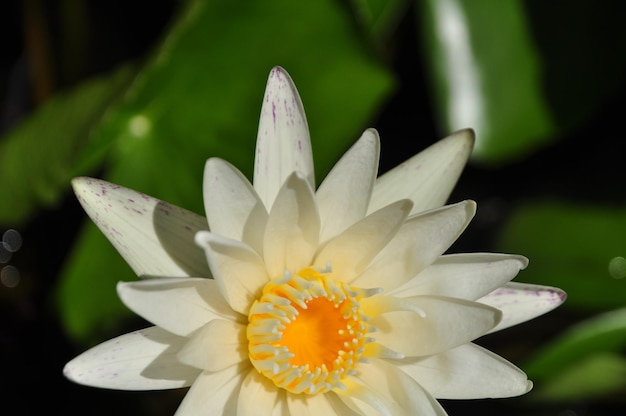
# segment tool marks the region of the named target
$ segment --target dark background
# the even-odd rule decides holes
[[[544,85],[561,128],[559,141],[524,159],[499,168],[469,164],[450,200],[475,199],[481,208],[474,222],[452,249],[458,251],[490,251],[502,223],[519,202],[547,194],[576,200],[615,204],[624,204],[626,178],[623,123],[626,92],[621,66],[606,66],[607,56],[625,54],[623,19],[626,15],[624,3],[612,2],[615,13],[603,13],[600,19],[580,11],[588,7],[606,7],[608,2],[552,2],[552,7],[542,7],[539,0],[524,3],[529,16],[537,29],[533,34],[548,63]],[[0,349],[2,364],[0,383],[3,414],[40,414],[48,411],[66,415],[145,414],[173,414],[186,390],[159,392],[129,392],[101,390],[75,385],[62,377],[63,364],[85,349],[68,338],[58,320],[50,295],[63,262],[86,216],[70,192],[57,210],[42,210],[20,229],[23,245],[9,262],[25,275],[42,277],[36,280],[22,279],[17,287],[0,286]],[[67,33],[67,13],[61,12],[71,1],[5,1],[0,8],[0,28],[4,32],[0,60],[0,132],[5,133],[57,91],[67,88],[94,74],[105,72],[128,59],[142,60],[160,38],[180,5],[178,1],[76,2],[86,8],[85,38],[76,38],[75,33]],[[384,139],[381,170],[386,170],[443,135],[436,124],[424,62],[420,60],[419,32],[413,9],[407,13],[388,43],[390,64],[400,83],[396,93],[372,122]],[[605,399],[547,405],[522,399],[442,402],[450,414],[501,414],[574,416],[622,414],[623,400],[617,395]],[[536,341],[550,339],[558,331],[585,317],[585,313],[560,309],[535,321],[483,339],[479,342],[515,362],[536,347]],[[587,93],[601,96],[583,119],[567,110],[567,100],[584,100]],[[585,44],[564,42],[579,25],[592,26],[594,35]],[[412,130],[419,130],[421,142],[393,140]],[[128,331],[144,325],[139,319],[125,324]],[[594,65],[603,65],[603,71],[588,72]]]

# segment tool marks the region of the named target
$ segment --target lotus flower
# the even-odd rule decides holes
[[[561,304],[565,293],[555,288],[509,283],[528,262],[523,256],[491,253],[444,254],[471,221],[477,207],[473,200],[444,205],[473,147],[473,132],[462,130],[435,144],[377,179],[380,140],[375,129],[366,130],[316,189],[309,134],[303,106],[289,75],[281,68],[274,68],[269,75],[258,131],[253,186],[232,164],[213,157],[206,162],[203,191],[207,219],[143,194],[96,179],[76,178],[72,184],[84,209],[139,276],[139,281],[118,283],[118,294],[127,306],[155,326],[120,336],[90,349],[65,365],[65,375],[75,382],[98,387],[129,390],[156,390],[191,386],[177,411],[181,415],[290,415],[446,415],[437,399],[499,398],[525,394],[533,386],[521,369],[471,342],[481,336],[533,318]]]

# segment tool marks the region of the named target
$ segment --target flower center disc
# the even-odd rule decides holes
[[[277,386],[294,393],[321,393],[336,387],[343,388],[342,379],[354,369],[367,341],[365,335],[367,331],[366,318],[360,313],[358,301],[361,296],[359,292],[342,282],[336,281],[307,267],[293,276],[288,274],[283,278],[273,280],[264,287],[262,297],[251,306],[247,331],[250,360],[258,371],[273,381]]]

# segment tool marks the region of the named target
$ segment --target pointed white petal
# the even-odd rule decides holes
[[[355,280],[353,284],[360,287],[382,287],[386,292],[394,289],[408,281],[436,260],[458,237],[470,222],[475,213],[476,207],[474,201],[465,201],[457,204],[447,206],[414,216],[408,219],[393,239],[376,257],[362,275]]]
[[[371,261],[396,234],[404,222],[413,205],[410,200],[401,200],[369,215],[350,227],[342,233],[328,242],[316,256],[314,266],[321,269],[329,263],[332,267],[333,277],[346,282],[351,282],[366,268]]]
[[[339,396],[339,395],[332,391],[329,392],[324,395],[328,401],[332,406],[334,410],[334,415],[349,416],[361,416],[361,414],[348,406]]]
[[[399,297],[406,297],[427,294],[461,298],[471,300],[475,300],[487,294],[513,279],[519,272],[527,266],[528,261],[524,256],[490,253],[472,253],[468,254],[454,254],[442,256],[430,266],[425,269],[407,283],[388,294]]]
[[[341,381],[347,389],[344,390],[336,389],[335,392],[340,400],[349,408],[354,412],[362,416],[393,416],[391,412],[392,404],[388,401],[372,388],[360,382],[357,378],[350,377]]]
[[[309,183],[297,173],[293,173],[285,182],[278,194],[270,212],[265,231],[263,251],[268,274],[272,277],[282,276],[286,269],[295,272],[310,264],[318,244],[320,222],[314,195]]]
[[[470,130],[461,130],[434,144],[378,178],[373,191],[369,213],[396,200],[408,198],[414,202],[413,214],[442,206],[448,198],[471,152],[474,141],[474,133]]]
[[[262,202],[248,181],[241,172],[227,162],[213,157],[207,161],[205,166],[203,186],[204,204],[207,218],[211,231],[226,237],[246,243],[260,253],[262,249],[262,240],[266,221],[268,215]]]
[[[72,184],[78,199],[89,216],[120,253],[139,277],[162,276],[174,277],[195,276],[209,277],[210,273],[202,252],[193,243],[193,237],[197,231],[208,229],[208,225],[203,217],[138,192],[97,179],[81,177],[73,179]]]
[[[276,416],[284,416],[289,414],[287,408],[285,395],[285,391],[276,387],[269,379],[261,374],[260,374],[254,367],[246,376],[243,382],[239,396],[237,406],[236,413],[232,413],[241,416],[256,416],[263,410],[263,415]]]
[[[380,149],[380,144],[378,133],[373,128],[365,131],[361,137],[343,156],[337,163],[323,181],[316,193],[320,214],[321,224],[320,241],[324,242],[337,235],[365,216],[377,173]]]
[[[358,383],[374,393],[384,404],[384,412],[390,415],[407,416],[420,415],[445,416],[446,413],[439,403],[421,386],[417,382],[394,366],[382,360],[373,359],[368,363],[357,366],[357,375]],[[353,382],[347,384],[348,390],[339,397],[351,396],[352,391],[358,390]],[[359,406],[359,399],[351,402],[361,409],[364,414],[370,414],[372,409],[367,406]],[[360,399],[358,392],[355,398]]]
[[[202,278],[176,278],[172,279],[153,279],[135,282],[120,282],[117,287],[118,293],[125,305],[151,323],[177,335],[187,336],[213,319],[225,319],[245,321],[244,317],[233,311],[220,293],[216,281]]]
[[[212,371],[213,372],[222,370],[227,367],[233,365],[246,361],[248,358],[248,354],[246,332],[246,326],[242,324],[231,321],[220,319],[216,319],[209,322],[196,333],[191,338],[182,348],[179,352],[177,356],[182,363],[204,370]]]
[[[501,318],[501,312],[494,308],[475,302],[466,301],[461,299],[429,296],[417,296],[410,298],[395,298],[387,296],[375,296],[361,300],[361,311],[370,318],[369,324],[378,329],[372,336],[382,345],[407,356],[422,356],[436,354],[471,341],[483,335],[496,326]]]
[[[279,67],[274,67],[270,73],[267,84],[261,112],[256,148],[254,175],[254,187],[267,209],[271,207],[278,192],[286,179],[295,171],[300,172],[315,190],[314,171],[309,132],[304,109],[295,85],[286,71]]]
[[[175,414],[177,416],[216,415],[226,415],[235,414],[240,388],[245,376],[250,370],[250,364],[248,362],[228,367],[223,370],[216,372],[205,371],[200,374],[189,390]]]
[[[307,416],[331,415],[340,414],[335,411],[333,406],[329,401],[326,394],[309,395],[303,394],[287,394],[286,396],[289,413],[290,415]]]
[[[158,327],[150,327],[114,338],[96,346],[83,353],[67,363],[64,369],[64,375],[72,381],[89,386],[125,390],[150,390],[178,388],[188,386],[195,380],[199,373],[197,369],[180,363],[176,357],[177,352],[188,339],[171,334]]]
[[[544,314],[554,309],[563,303],[566,299],[567,295],[563,290],[552,287],[537,285],[510,282],[502,287],[477,300],[477,302],[492,306],[501,310],[503,314],[503,320],[494,328],[490,332],[498,331],[527,321]]]
[[[489,351],[474,344],[469,343],[433,356],[420,359],[407,359],[393,362],[400,368],[420,384],[434,396],[439,399],[466,399],[499,398],[518,396],[527,393],[532,387],[532,383],[527,378],[526,374],[514,365]]]
[[[263,261],[253,249],[243,243],[209,232],[199,232],[196,236],[196,241],[199,246],[204,248],[212,273],[221,293],[232,309],[244,315],[248,316],[248,310],[254,300],[260,296],[263,286],[269,281]]]

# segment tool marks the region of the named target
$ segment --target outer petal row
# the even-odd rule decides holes
[[[369,324],[378,329],[373,335],[378,343],[407,356],[425,356],[439,353],[471,341],[483,335],[496,326],[501,318],[501,312],[497,309],[478,303],[460,299],[431,296],[419,296],[403,299],[380,295],[361,300],[362,311],[370,318]]]
[[[439,141],[378,178],[373,191],[369,213],[396,200],[408,198],[414,202],[412,214],[425,211],[442,206],[448,198],[472,150],[474,141],[474,134],[472,130],[461,130]]]
[[[469,343],[433,356],[418,359],[412,358],[393,361],[397,366],[419,383],[437,399],[467,399],[512,397],[524,394],[532,388],[532,384],[521,370],[507,361],[485,349],[473,344]]]
[[[192,367],[179,363],[176,355],[187,339],[177,336],[157,327],[150,327],[114,338],[98,345],[78,356],[65,365],[64,374],[69,379],[82,384],[96,387],[127,390],[149,390],[179,388],[191,385],[198,375],[200,371]]]
[[[320,241],[324,242],[337,235],[365,216],[378,170],[380,147],[380,141],[377,132],[373,129],[367,129],[359,140],[343,155],[326,177],[317,191],[316,196],[320,212],[321,226]]]
[[[490,253],[471,253],[467,254],[453,254],[441,256],[431,265],[405,284],[388,294],[400,297],[404,297],[427,294],[461,298],[471,300],[475,300],[495,290],[515,277],[519,271],[527,266],[528,261],[524,256]]]
[[[72,184],[78,199],[89,216],[120,253],[139,277],[165,276],[172,277],[201,276],[209,277],[210,273],[202,252],[193,243],[195,233],[200,230],[207,230],[208,226],[204,218],[191,212],[135,191],[97,179],[81,177],[73,179]]]
[[[414,216],[408,219],[388,245],[376,256],[365,272],[352,283],[359,287],[379,287],[384,289],[386,293],[405,283],[437,259],[458,237],[469,223],[475,214],[476,204],[472,201],[465,201],[460,203],[447,206]]]
[[[261,112],[257,140],[254,174],[254,187],[267,209],[271,208],[279,190],[287,178],[294,172],[299,172],[309,183],[312,189],[315,189],[313,161],[309,132],[304,109],[295,85],[286,71],[278,66],[271,70],[267,84]]]
[[[494,328],[490,332],[498,331],[527,321],[544,314],[556,308],[566,300],[567,295],[563,290],[552,287],[513,282],[509,282],[500,288],[477,300],[478,302],[498,308],[503,312],[503,320]]]

